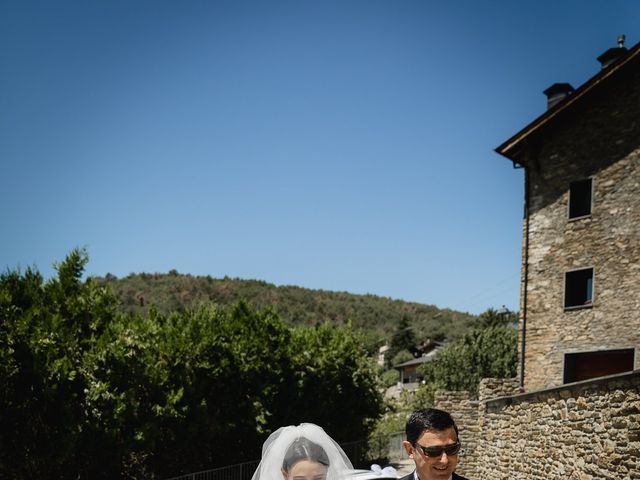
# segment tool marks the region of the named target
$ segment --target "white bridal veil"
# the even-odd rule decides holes
[[[350,461],[340,446],[319,426],[309,423],[303,423],[297,426],[288,426],[279,428],[269,436],[263,445],[261,461],[251,480],[283,480],[282,465],[285,454],[291,444],[299,437],[304,437],[320,446],[325,450],[330,463],[327,474],[327,480],[340,480],[344,479],[346,471],[353,468]]]

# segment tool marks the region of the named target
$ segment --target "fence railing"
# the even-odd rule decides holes
[[[397,461],[407,459],[409,458],[407,453],[403,445],[403,441],[405,440],[405,432],[397,432],[388,436],[388,449],[389,455],[388,457],[390,461]]]
[[[399,432],[384,436],[380,436],[374,439],[349,442],[339,444],[355,466],[369,468],[367,461],[385,459],[389,461],[395,461],[408,458],[402,444],[404,437],[404,432]],[[250,480],[258,465],[260,460],[251,461],[187,474],[171,478],[166,480]]]
[[[251,461],[212,469],[196,472],[174,477],[167,480],[250,480],[260,461],[258,460]]]

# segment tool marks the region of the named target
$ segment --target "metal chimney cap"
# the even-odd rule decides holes
[[[547,109],[550,109],[559,103],[572,94],[576,90],[568,83],[555,83],[542,92],[547,96]]]
[[[610,48],[596,59],[601,63],[601,68],[603,69],[607,67],[619,58],[623,56],[627,52],[627,48],[623,46],[626,39],[626,37],[623,33],[617,37],[617,47]]]
[[[569,83],[555,83],[543,91],[543,92],[548,98],[563,94],[567,95],[571,93],[575,90]]]

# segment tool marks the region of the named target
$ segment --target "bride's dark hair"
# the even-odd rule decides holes
[[[329,467],[330,463],[327,454],[321,446],[311,441],[304,437],[299,437],[293,441],[287,450],[284,457],[282,467],[287,473],[293,465],[302,460],[309,460],[314,461]]]

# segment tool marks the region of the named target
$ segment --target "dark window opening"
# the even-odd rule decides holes
[[[592,207],[592,179],[588,179],[571,183],[569,191],[569,218],[571,219],[590,215]]]
[[[565,354],[565,362],[563,383],[568,383],[630,371],[634,370],[634,348],[626,349],[579,353]]]
[[[401,370],[401,379],[402,383],[414,383],[419,381],[419,378],[416,367],[411,367],[413,368],[406,368]]]
[[[593,299],[593,268],[584,269],[568,272],[565,275],[565,308],[584,306],[592,305]]]

